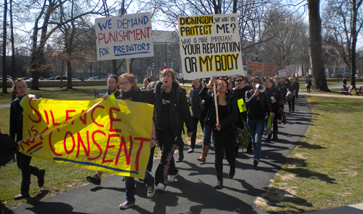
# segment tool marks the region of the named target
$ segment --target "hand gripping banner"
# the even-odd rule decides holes
[[[88,101],[78,100],[58,100],[46,99],[32,100],[27,96],[24,101],[23,124],[23,139],[19,144],[19,151],[27,155],[47,160],[52,160],[58,163],[71,164],[88,169],[102,171],[130,177],[144,178],[147,165],[150,153],[150,140],[152,133],[152,127],[153,105],[142,103],[112,99],[100,99]]]

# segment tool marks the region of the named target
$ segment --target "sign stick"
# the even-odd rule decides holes
[[[216,119],[218,125],[219,123],[219,119],[218,108],[217,97],[216,82],[214,82],[213,84],[214,96],[215,94],[214,99],[214,100],[216,112]]]
[[[130,69],[129,62],[129,58],[124,59],[126,60],[126,70],[129,75],[130,73]]]

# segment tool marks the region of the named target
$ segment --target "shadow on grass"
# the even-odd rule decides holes
[[[291,169],[287,168],[288,169],[281,169],[287,172],[295,174],[298,177],[311,179],[315,179],[319,180],[324,181],[331,184],[337,184],[334,178],[330,178],[330,177],[324,174],[301,168],[295,168]]]
[[[292,210],[295,212],[302,212],[307,210],[300,208],[303,207],[313,207],[313,204],[309,203],[305,199],[298,197],[295,195],[285,190],[276,188],[268,188],[268,194],[266,194],[262,197],[267,201],[266,205],[271,206],[285,210]],[[282,203],[286,203],[283,206]],[[290,204],[295,204],[296,206],[292,205]]]
[[[314,149],[325,149],[327,148],[319,145],[314,145],[304,142],[299,142],[299,144],[297,146],[301,148]]]

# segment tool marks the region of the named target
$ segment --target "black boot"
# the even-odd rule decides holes
[[[268,142],[272,141],[271,140],[271,136],[273,135],[269,134],[266,140]]]

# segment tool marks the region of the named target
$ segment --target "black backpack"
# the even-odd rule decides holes
[[[14,159],[14,155],[18,149],[18,145],[9,135],[5,134],[2,134],[0,131],[0,166],[2,166],[6,164],[13,159]]]

